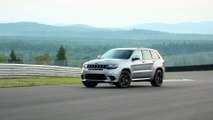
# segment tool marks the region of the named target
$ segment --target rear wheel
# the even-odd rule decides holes
[[[123,71],[122,71],[118,81],[119,82],[115,83],[116,87],[121,88],[126,88],[130,86],[131,82],[131,77],[129,72],[125,70]]]
[[[153,79],[151,82],[151,85],[154,87],[160,87],[162,85],[163,81],[163,72],[161,70],[157,70]]]
[[[83,81],[82,80],[83,85],[87,87],[92,88],[96,87],[98,83],[96,82]]]

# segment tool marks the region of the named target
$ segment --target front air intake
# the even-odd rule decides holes
[[[92,80],[106,80],[107,79],[105,75],[103,74],[86,74],[85,77],[85,79]]]

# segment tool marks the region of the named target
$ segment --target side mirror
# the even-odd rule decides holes
[[[99,55],[98,54],[97,59],[101,59],[101,55]]]
[[[132,57],[132,61],[139,60],[140,60],[139,56],[135,55],[136,56]]]

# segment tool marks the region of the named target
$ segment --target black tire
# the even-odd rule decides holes
[[[82,82],[85,87],[92,88],[96,87],[98,84],[97,82],[92,82],[86,81],[82,81]]]
[[[163,81],[163,74],[162,70],[157,70],[153,79],[151,82],[151,85],[154,87],[160,87],[162,85]]]
[[[124,69],[121,73],[121,74],[117,83],[115,83],[115,86],[118,88],[128,88],[130,86],[131,82],[131,76],[129,72],[125,70]]]

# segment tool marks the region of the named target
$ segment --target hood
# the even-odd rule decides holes
[[[85,63],[86,64],[120,64],[129,60],[115,59],[94,59],[96,60],[92,60]]]

